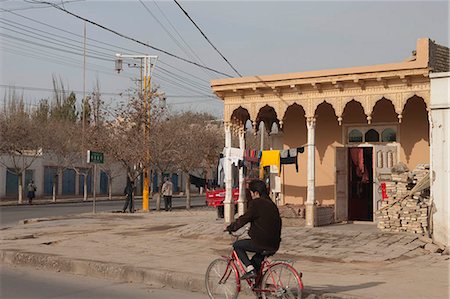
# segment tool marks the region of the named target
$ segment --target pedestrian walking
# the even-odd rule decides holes
[[[165,210],[166,211],[171,211],[172,209],[172,202],[173,188],[173,184],[169,179],[169,177],[165,177],[165,181],[162,187],[162,192],[164,200]]]
[[[133,199],[134,193],[134,183],[128,176],[127,178],[127,182],[126,186],[124,190],[124,195],[126,195],[126,200],[125,204],[123,208],[123,213],[125,213],[128,206],[130,214],[131,213],[134,213],[134,197]]]
[[[27,186],[27,195],[29,203],[29,205],[32,205],[32,201],[35,197],[36,187],[34,184],[33,180],[30,180],[28,185]]]

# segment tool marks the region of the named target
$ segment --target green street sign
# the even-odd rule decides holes
[[[104,154],[100,152],[96,152],[88,150],[87,153],[87,163],[104,164]]]

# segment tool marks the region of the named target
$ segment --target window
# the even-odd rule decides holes
[[[356,129],[353,129],[349,134],[349,142],[362,142],[363,140],[363,136],[362,132]]]
[[[377,125],[367,126],[361,125],[347,128],[347,143],[382,143],[397,142],[397,129],[398,129],[396,125]]]
[[[383,130],[381,137],[381,141],[384,142],[392,142],[396,141],[396,132],[391,128],[387,128]]]
[[[365,134],[365,142],[379,142],[379,133],[374,129],[369,129]]]

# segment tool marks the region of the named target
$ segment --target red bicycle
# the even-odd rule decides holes
[[[259,298],[265,299],[268,298],[289,298],[302,299],[303,284],[301,279],[302,275],[293,266],[293,262],[288,260],[277,260],[271,261],[267,258],[274,253],[268,252],[263,252],[264,258],[256,279],[246,279],[245,281],[253,293]],[[208,295],[212,299],[222,298],[231,299],[236,299],[241,291],[241,281],[240,276],[246,272],[244,266],[238,257],[236,252],[233,249],[229,256],[223,256],[212,261],[207,269],[205,277],[205,282]],[[242,234],[237,235],[233,234],[237,241]]]

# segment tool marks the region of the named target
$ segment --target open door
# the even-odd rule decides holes
[[[382,182],[390,179],[392,173],[391,169],[397,162],[397,146],[373,145],[373,177],[374,209],[374,213],[380,208],[382,199],[381,186]]]
[[[348,220],[348,148],[344,147],[336,148],[335,165],[336,174],[335,175],[336,180],[335,185],[335,197],[336,201],[335,208],[335,221],[339,222]]]

